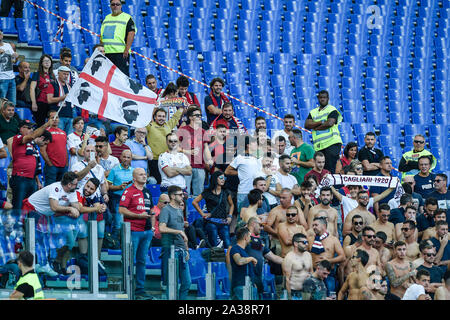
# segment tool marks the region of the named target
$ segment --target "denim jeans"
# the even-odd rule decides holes
[[[205,223],[205,227],[208,237],[209,243],[213,246],[217,246],[217,235],[219,234],[220,239],[224,240],[223,241],[223,248],[228,248],[230,244],[230,242],[229,225],[222,225],[216,224],[209,222]]]
[[[15,80],[14,78],[12,79],[0,80],[0,98],[6,98],[11,101],[15,106],[16,102],[16,87]]]
[[[231,299],[234,300],[244,300],[243,295],[244,286],[237,286],[231,289]],[[256,287],[254,287],[252,291],[252,300],[258,300],[258,296]]]
[[[16,214],[20,214],[22,206],[22,201],[30,196],[35,192],[37,188],[36,181],[34,178],[28,178],[15,175],[16,176],[11,176],[10,180],[10,184],[12,191],[12,203],[14,210]]]
[[[243,202],[247,196],[249,194],[244,193],[246,194],[242,193],[238,193],[237,196],[237,207],[239,207],[241,202]]]
[[[68,170],[67,166],[65,167],[47,166],[46,164],[44,171],[45,182],[45,186],[47,186],[55,182],[60,181],[61,181],[63,174]]]
[[[71,134],[73,131],[73,127],[72,122],[73,124],[73,118],[64,117],[60,117],[59,125],[58,126],[61,130],[65,131],[67,135]]]
[[[136,271],[136,285],[135,294],[141,294],[145,292],[144,287],[145,283],[146,259],[150,245],[153,235],[153,230],[148,230],[146,231],[140,231],[142,232],[134,231],[131,232],[131,238],[133,246],[133,256],[135,261]]]
[[[178,261],[178,274],[180,285],[178,295],[178,300],[186,300],[191,284],[191,277],[190,272],[189,265],[188,261],[184,261],[184,255],[182,250],[176,250],[175,253],[176,258]],[[168,261],[170,257],[170,247],[162,247],[161,256],[161,263],[162,279],[164,284],[167,285],[168,265]]]
[[[111,193],[110,196],[110,202],[109,200],[111,214],[112,216],[112,224],[111,229],[112,227],[112,233],[118,236],[120,234],[121,226],[123,221],[123,217],[119,212],[119,210],[120,196]]]
[[[205,170],[200,168],[192,168],[192,175],[186,176],[185,177],[188,195],[193,195],[191,196],[196,197],[203,192],[204,188],[205,176]],[[191,191],[191,181],[192,183],[192,194]]]

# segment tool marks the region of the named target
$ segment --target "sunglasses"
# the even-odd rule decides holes
[[[401,228],[401,232],[402,231],[406,232],[410,230],[409,228]]]
[[[179,141],[177,140],[168,140],[169,143],[176,143]]]
[[[298,214],[287,213],[286,212],[286,216],[289,217],[294,217]]]
[[[362,220],[361,222],[355,222],[352,224],[357,225],[363,225],[364,224]]]
[[[436,254],[434,253],[426,253],[425,255],[428,257],[436,256]]]
[[[426,142],[424,141],[415,140],[412,142],[419,144],[423,144]]]
[[[167,201],[164,201],[163,204],[169,204],[171,202]]]
[[[366,237],[370,239],[375,238],[375,235],[364,235],[362,236]]]
[[[380,216],[384,217],[389,217],[391,215],[389,214],[385,214]]]
[[[194,114],[191,116],[200,118],[203,116],[200,114]]]
[[[96,145],[95,148],[103,148],[105,146],[100,145]]]
[[[363,167],[355,167],[356,170],[363,170]]]
[[[437,179],[433,181],[438,183],[444,180]]]
[[[119,3],[111,3],[110,5],[111,7],[116,6],[120,6],[123,4]]]
[[[178,194],[173,194],[176,196],[183,196],[183,193],[176,193]]]

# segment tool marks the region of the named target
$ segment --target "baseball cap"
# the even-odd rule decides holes
[[[20,128],[24,126],[28,126],[26,127],[31,128],[35,126],[36,125],[29,120],[22,120],[19,125],[19,129]]]
[[[69,68],[65,66],[60,66],[57,70],[58,72],[62,71],[66,72],[70,72],[71,71],[70,68]]]

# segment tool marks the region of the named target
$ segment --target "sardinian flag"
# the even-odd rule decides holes
[[[59,26],[55,35],[53,39],[54,41],[63,43],[64,24],[64,20],[62,18]]]
[[[108,59],[97,50],[96,50],[90,58],[79,77],[68,94],[66,100],[81,108],[109,119],[128,125],[135,127],[145,127],[152,119],[153,110],[157,101],[157,97],[154,92],[131,79],[122,72]]]

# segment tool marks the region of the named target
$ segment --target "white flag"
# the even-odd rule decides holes
[[[152,119],[153,110],[157,101],[157,96],[154,92],[131,79],[122,72],[108,59],[97,50],[92,55],[82,71],[78,79],[69,92],[66,101],[70,102],[74,105],[109,119],[138,128],[139,127],[145,127]]]

